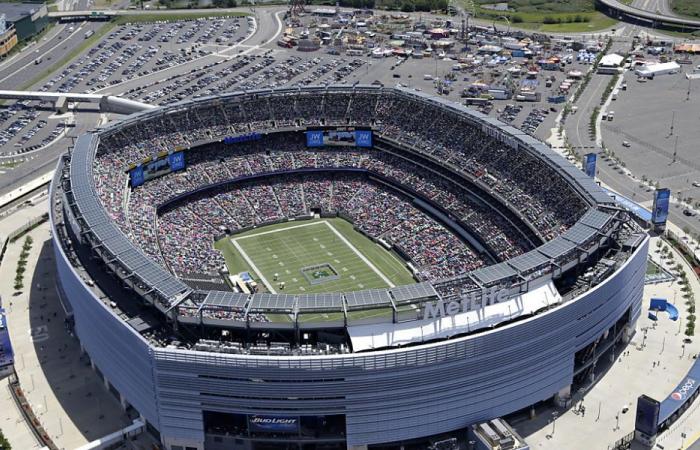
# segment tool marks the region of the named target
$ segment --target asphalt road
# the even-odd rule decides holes
[[[84,34],[89,30],[96,31],[105,26],[104,22],[86,22],[73,24],[57,24],[40,43],[26,47],[15,57],[0,66],[0,86],[6,90],[18,89],[36,74],[47,70],[85,41]],[[35,63],[40,56],[41,60],[40,64]],[[74,31],[68,31],[73,26]]]
[[[669,4],[670,0],[634,0],[631,6],[651,12],[669,16],[674,16],[675,14]]]
[[[688,450],[700,450],[700,439],[699,439],[695,441],[691,446],[686,449]]]

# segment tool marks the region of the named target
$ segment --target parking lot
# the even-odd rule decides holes
[[[688,80],[685,75],[693,70],[700,62],[700,57],[691,57],[692,64],[684,65],[680,73],[656,76],[653,80],[639,81],[633,71],[628,71],[623,78],[627,88],[620,91],[615,100],[610,102],[607,112],[614,111],[614,119],[602,122],[601,131],[606,147],[622,162],[608,161],[612,165],[623,165],[636,174],[662,186],[672,189],[674,196],[691,199],[693,204],[700,200],[700,164],[697,157],[697,141],[700,136],[700,129],[697,125],[697,97],[700,93],[700,80]]]
[[[126,25],[116,27],[96,44],[34,89],[44,92],[74,92],[89,93],[187,63],[192,62],[242,41],[251,34],[251,22],[245,17],[187,20],[172,22]],[[73,114],[55,115],[52,104],[34,101],[8,102],[0,111],[0,157],[3,163],[0,169],[4,172],[24,159],[29,159],[44,147],[58,141],[75,122]],[[94,24],[68,24],[59,26],[62,30],[52,37],[60,46],[45,54],[30,52],[34,60],[29,66],[33,73],[49,67],[60,55],[59,50],[67,50],[70,46],[68,40],[77,36],[84,40],[84,34],[99,27]],[[7,84],[21,65],[15,64],[3,69]],[[98,115],[88,113],[81,116],[90,121],[97,121]]]
[[[137,23],[117,26],[101,39],[98,44],[82,54],[36,88],[45,92],[109,93],[155,104],[163,104],[236,90],[315,84],[350,83],[401,85],[446,97],[459,103],[474,97],[473,107],[500,118],[532,134],[546,139],[560,106],[546,102],[548,97],[567,95],[590,63],[592,58],[579,58],[572,41],[554,41],[533,45],[537,54],[505,57],[486,51],[502,38],[485,31],[473,31],[466,44],[456,43],[444,51],[427,55],[375,57],[369,50],[350,56],[332,46],[323,46],[316,51],[302,52],[295,48],[283,49],[270,42],[267,48],[253,49],[241,44],[251,36],[255,26],[252,18],[230,17],[155,23]],[[45,146],[61,135],[72,121],[52,114],[49,105],[40,105],[36,101],[12,104],[0,117],[0,154],[21,155]],[[536,93],[536,98],[516,102],[516,97],[502,99],[487,95],[484,86],[506,89],[513,95],[523,90]],[[602,39],[588,39],[586,48],[592,51],[601,47]],[[293,30],[300,33],[316,19],[309,16]],[[61,36],[73,36],[81,24],[66,26]],[[537,60],[557,56],[557,64],[541,65]],[[376,39],[378,45],[391,37],[387,35]],[[223,53],[238,45],[239,53]],[[46,56],[38,62],[43,65],[50,56]]]

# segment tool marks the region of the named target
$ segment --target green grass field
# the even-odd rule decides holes
[[[675,13],[681,15],[696,18],[700,17],[700,2],[697,0],[671,0],[671,7]]]
[[[225,238],[216,243],[215,247],[222,251],[232,274],[249,271],[254,278],[270,292],[279,293],[291,293],[346,292],[374,288],[382,288],[415,282],[410,273],[398,257],[354,230],[351,224],[340,218],[328,218],[310,221],[295,221],[263,227]],[[284,289],[279,285],[284,281]]]
[[[508,18],[512,27],[544,32],[582,32],[603,30],[614,26],[618,22],[595,10],[594,0],[513,0],[507,1],[509,10],[505,11],[500,11],[487,8],[481,5],[497,4],[502,2],[487,0],[458,0],[469,10],[475,7],[478,18],[493,20],[505,27],[506,22],[500,17],[504,16]]]

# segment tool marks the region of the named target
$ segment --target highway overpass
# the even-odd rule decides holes
[[[671,26],[677,28],[684,28],[690,30],[700,29],[700,20],[696,20],[689,18],[656,14],[652,12],[626,5],[617,0],[596,0],[600,8],[611,16],[622,20],[626,19],[630,19],[648,22],[651,26],[656,27]]]
[[[53,102],[58,112],[66,112],[68,108],[68,103],[94,103],[98,104],[101,112],[109,112],[121,114],[129,114],[155,108],[154,106],[136,101],[108,95],[91,94],[69,93],[40,92],[34,91],[18,91],[0,90],[0,99],[31,100],[35,100]]]

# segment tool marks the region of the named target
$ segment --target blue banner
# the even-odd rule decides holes
[[[249,431],[252,432],[279,433],[298,433],[299,427],[299,421],[298,417],[258,415],[248,416],[249,426]]]
[[[322,130],[317,130],[313,131],[307,131],[306,134],[307,147],[319,147],[324,145],[324,134]]]
[[[660,407],[658,423],[661,424],[670,418],[680,409],[697,397],[700,386],[700,358],[695,360],[694,364],[690,369],[688,373],[671,393],[661,402]]]
[[[586,175],[592,178],[595,178],[596,170],[597,155],[594,153],[587,153],[585,157],[584,167]]]
[[[634,214],[636,216],[642,220],[646,222],[651,221],[652,213],[640,205],[629,199],[605,188],[602,188],[608,195],[615,199],[617,203]]]
[[[666,188],[661,189],[657,189],[654,194],[653,208],[652,213],[652,223],[658,225],[665,224],[668,216],[669,207],[670,203],[670,190]]]
[[[373,138],[371,130],[357,130],[355,133],[355,139],[357,147],[372,147],[373,143]]]
[[[225,137],[223,142],[226,144],[233,144],[252,141],[258,140],[262,139],[262,135],[258,133],[255,132],[251,133],[237,136]]]
[[[181,170],[185,168],[185,159],[184,152],[180,151],[178,152],[169,154],[168,157],[169,162],[171,171]]]
[[[130,178],[132,187],[136,187],[142,185],[145,181],[144,175],[143,166],[140,165],[130,171]]]

